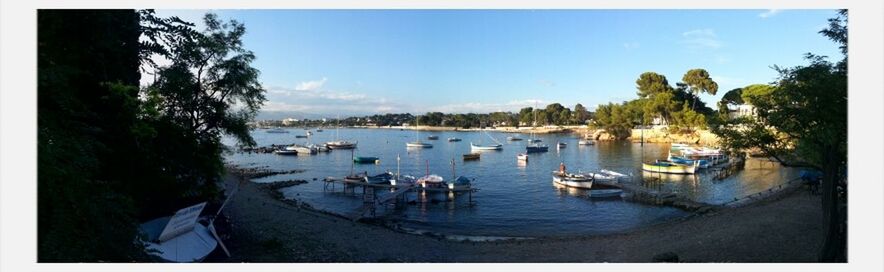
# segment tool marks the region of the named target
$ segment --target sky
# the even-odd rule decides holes
[[[280,116],[306,114],[331,117],[391,113],[423,113],[431,111],[450,113],[517,111],[523,107],[559,103],[571,109],[578,102],[593,110],[598,104],[617,103],[636,98],[635,81],[642,72],[655,72],[666,76],[672,86],[679,82],[686,71],[696,68],[705,68],[719,85],[718,95],[700,95],[708,105],[718,101],[726,91],[751,84],[772,82],[778,76],[772,65],[787,67],[806,64],[803,54],[810,52],[837,60],[840,56],[837,45],[818,33],[837,12],[833,10],[157,10],[159,17],[178,16],[185,20],[198,23],[206,12],[215,12],[221,19],[243,22],[247,30],[242,43],[258,57],[252,65],[261,71],[260,80],[267,91],[263,112]]]

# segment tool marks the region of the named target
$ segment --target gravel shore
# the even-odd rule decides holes
[[[239,189],[224,211],[230,222],[229,239],[224,240],[232,254],[231,258],[217,258],[219,262],[493,262],[654,262],[656,256],[677,256],[679,262],[816,262],[816,254],[821,246],[822,227],[820,198],[800,188],[785,191],[744,207],[723,209],[672,222],[652,226],[622,234],[570,237],[542,238],[486,242],[464,242],[435,237],[402,233],[382,226],[352,222],[346,219],[299,207],[290,201],[281,201],[273,197],[271,190],[234,175],[227,175],[226,182],[239,184]]]

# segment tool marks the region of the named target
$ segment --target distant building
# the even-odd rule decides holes
[[[283,119],[282,122],[283,125],[288,126],[298,122],[299,121],[298,119],[290,118],[285,118],[287,119]]]
[[[730,109],[728,115],[729,118],[734,119],[732,118],[747,117],[751,117],[753,118],[757,116],[757,112],[755,107],[752,105],[747,104],[743,104],[741,105],[737,105],[734,109]]]

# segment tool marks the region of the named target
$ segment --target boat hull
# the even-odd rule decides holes
[[[580,178],[568,177],[557,175],[553,175],[553,181],[558,184],[570,187],[588,189],[592,187],[593,182],[591,178]]]
[[[411,143],[406,143],[406,146],[410,148],[432,148],[433,146],[433,145],[428,143],[414,142],[409,142]]]
[[[471,149],[476,150],[502,150],[502,145],[497,144],[497,145],[482,146],[478,146],[473,144],[471,144]]]
[[[694,174],[698,167],[695,165],[683,165],[671,163],[643,163],[642,168],[644,171],[660,173],[681,174]]]
[[[526,152],[529,153],[544,152],[548,152],[549,148],[548,146],[527,146],[526,148]]]

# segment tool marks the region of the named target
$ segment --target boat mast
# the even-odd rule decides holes
[[[396,175],[397,181],[400,177],[400,156],[397,152],[397,171]]]
[[[455,163],[454,159],[451,159],[452,173],[452,182],[456,180]]]
[[[350,176],[353,176],[355,160],[355,154],[354,150],[356,149],[351,149],[351,167]]]

